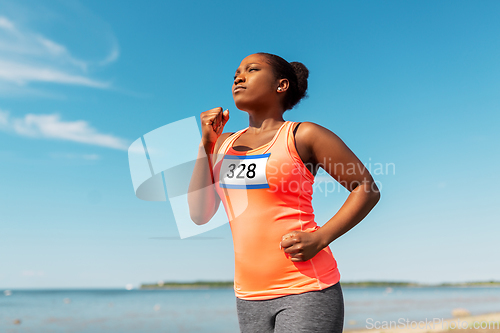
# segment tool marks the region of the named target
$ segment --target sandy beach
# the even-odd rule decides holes
[[[421,321],[407,321],[403,319],[392,323],[383,321],[366,323],[366,329],[345,329],[344,333],[442,333],[446,332],[475,333],[500,333],[500,312],[498,313],[492,313],[474,316],[467,316],[456,318],[440,319],[442,318],[428,318]]]

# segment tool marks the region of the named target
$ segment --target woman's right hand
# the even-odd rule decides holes
[[[205,146],[208,145],[213,146],[221,134],[225,125],[229,119],[229,111],[227,110],[223,111],[222,107],[218,107],[201,113],[200,117],[202,129],[202,141]]]

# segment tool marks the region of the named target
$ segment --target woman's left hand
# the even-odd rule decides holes
[[[320,251],[325,247],[321,245],[320,234],[316,232],[307,232],[293,231],[282,236],[282,241],[280,242],[280,246],[284,251],[286,253],[290,255],[292,261],[297,262],[306,261],[312,258]]]

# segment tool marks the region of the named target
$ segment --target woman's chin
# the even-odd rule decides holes
[[[249,103],[243,103],[239,102],[239,103],[235,101],[235,104],[236,108],[242,111],[243,111],[247,112],[252,109],[250,105],[247,104]]]

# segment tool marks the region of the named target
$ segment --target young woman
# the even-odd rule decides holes
[[[368,171],[341,139],[329,130],[312,122],[290,122],[283,119],[284,112],[294,107],[306,94],[308,71],[303,64],[296,62],[289,63],[281,57],[266,53],[257,53],[244,58],[235,73],[232,93],[236,107],[248,113],[250,126],[235,133],[221,133],[229,118],[229,111],[218,107],[201,113],[202,135],[199,156],[190,184],[189,201],[191,217],[196,224],[207,223],[217,210],[221,200],[228,215],[233,236],[235,256],[235,274],[234,285],[240,332],[343,332],[344,306],[337,264],[328,245],[360,222],[376,204],[380,197],[379,191]],[[320,166],[351,192],[341,209],[321,228],[317,226],[311,203],[314,177]]]

